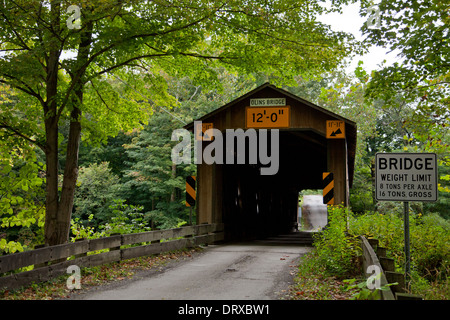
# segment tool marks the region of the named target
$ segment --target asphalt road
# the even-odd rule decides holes
[[[282,298],[292,280],[295,269],[301,257],[311,249],[310,247],[291,244],[284,242],[280,244],[261,241],[257,242],[208,246],[204,251],[190,259],[181,262],[171,263],[160,272],[151,272],[139,276],[135,279],[119,281],[112,284],[99,287],[73,297],[74,299],[93,300],[109,300],[113,299],[124,300],[212,300],[240,300],[253,299],[257,300],[278,299]]]
[[[323,195],[303,195],[302,216],[302,226],[302,230],[317,230],[323,227],[327,224],[327,205],[323,204]]]

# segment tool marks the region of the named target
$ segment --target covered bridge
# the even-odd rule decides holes
[[[197,223],[224,223],[226,239],[237,239],[261,237],[290,231],[297,220],[298,193],[303,189],[323,189],[323,172],[332,172],[334,177],[334,203],[348,205],[350,188],[353,180],[357,132],[356,123],[270,84],[266,83],[195,121],[202,121],[203,131],[198,130],[197,135],[201,136],[212,131],[204,131],[211,127],[222,132],[224,153],[234,155],[234,165],[229,162],[207,164],[205,162],[197,164],[197,196],[196,209]],[[258,158],[257,163],[250,163],[250,153],[256,142],[247,137],[246,150],[246,163],[237,165],[239,155],[236,142],[233,150],[226,150],[227,138],[226,129],[241,129],[247,132],[252,128],[257,134],[259,156],[262,148],[268,153],[278,152],[278,167],[275,173],[263,174],[262,169],[268,167],[267,163]],[[262,131],[266,131],[268,146],[261,146]],[[201,144],[202,151],[215,141],[203,140]],[[197,123],[193,122],[184,127],[195,132]],[[279,129],[279,137],[273,136],[270,129]],[[272,147],[274,142],[278,143],[277,149]]]

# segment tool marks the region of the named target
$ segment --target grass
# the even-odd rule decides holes
[[[320,264],[316,251],[311,251],[303,257],[299,266],[297,274],[294,279],[294,285],[291,286],[289,296],[291,300],[350,300],[354,294],[359,291],[356,289],[348,290],[348,284],[344,282],[345,277],[340,277],[329,275],[326,271],[324,266]]]
[[[12,291],[8,290],[0,291],[0,300],[51,300],[68,298],[75,293],[81,293],[95,286],[103,285],[114,281],[118,281],[132,278],[137,272],[157,268],[163,266],[172,260],[185,259],[191,257],[193,254],[202,250],[201,248],[193,248],[173,251],[157,255],[136,258],[94,267],[81,268],[81,290],[72,289],[68,289],[66,283],[69,275],[59,277],[47,282],[41,283],[35,283],[17,290]]]

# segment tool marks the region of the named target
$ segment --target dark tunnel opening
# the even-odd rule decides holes
[[[279,141],[279,169],[275,175],[261,175],[260,170],[262,163],[252,164],[223,164],[223,186],[222,209],[226,240],[240,240],[257,239],[290,232],[296,227],[298,211],[298,192],[304,189],[322,189],[322,173],[327,171],[327,141],[323,136],[312,131],[302,130],[280,130]],[[249,141],[246,141],[246,154],[248,163]]]

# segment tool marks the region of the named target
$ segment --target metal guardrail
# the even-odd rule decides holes
[[[420,300],[424,299],[420,296],[412,294],[408,294],[405,288],[405,279],[404,274],[395,271],[395,264],[393,259],[386,257],[386,253],[387,249],[379,246],[379,241],[376,239],[367,239],[363,236],[360,237],[362,243],[363,259],[363,268],[366,279],[367,278],[372,275],[367,273],[368,266],[373,265],[377,266],[381,271],[380,286],[383,286],[389,283],[397,282],[398,284],[389,287],[389,290],[380,290],[382,300]]]
[[[68,266],[75,265],[82,267],[90,267],[112,262],[192,247],[202,244],[209,244],[223,239],[223,224],[203,224],[172,229],[151,231],[139,233],[118,235],[96,239],[85,240],[53,246],[49,246],[33,250],[8,255],[0,256],[0,290],[7,289],[15,289],[33,282],[43,282],[65,274]],[[16,273],[19,268],[33,266],[33,270]]]

